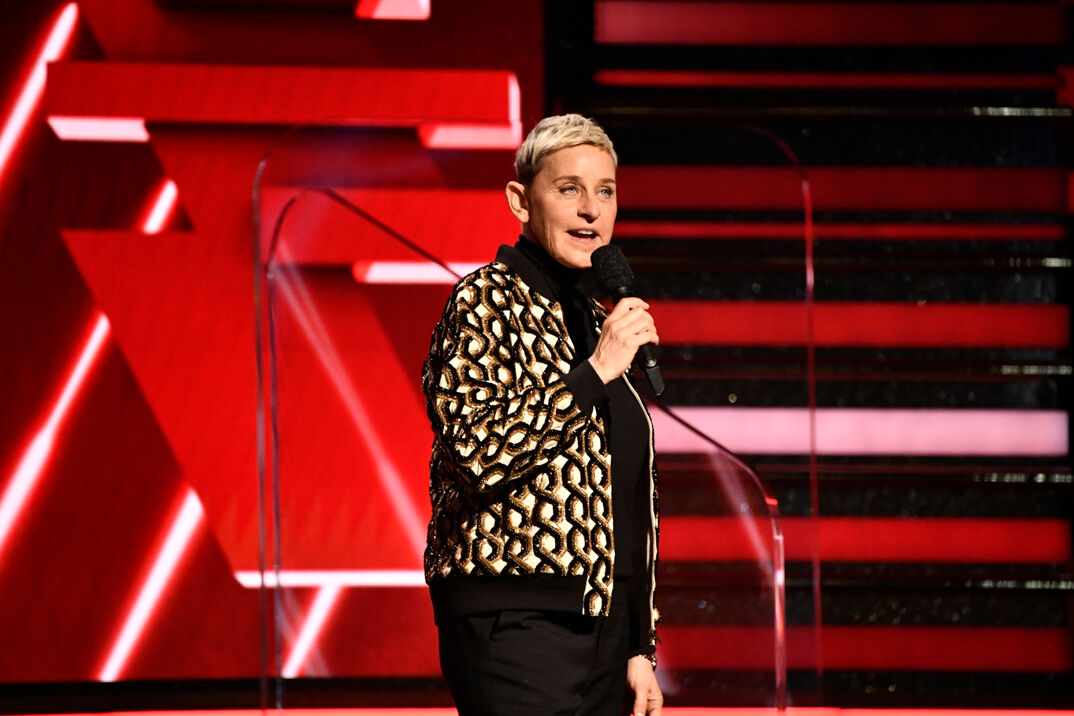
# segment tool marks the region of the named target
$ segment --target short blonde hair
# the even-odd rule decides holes
[[[544,118],[533,128],[516,152],[514,163],[518,181],[525,186],[529,187],[541,168],[544,158],[558,150],[583,144],[590,144],[605,150],[611,157],[614,165],[618,167],[618,159],[611,140],[602,128],[594,121],[577,114],[566,114]]]

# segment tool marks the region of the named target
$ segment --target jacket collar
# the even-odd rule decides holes
[[[576,289],[587,295],[592,294],[591,287],[590,271],[569,268],[561,265],[545,252],[541,246],[521,235],[514,246],[504,244],[499,247],[495,261],[506,265],[528,285],[544,298],[555,303],[561,303],[567,292]]]

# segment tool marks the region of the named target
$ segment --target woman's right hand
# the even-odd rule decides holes
[[[649,304],[639,298],[629,297],[620,300],[604,322],[597,344],[589,360],[599,377],[606,384],[616,379],[628,371],[639,347],[647,343],[658,344],[659,339],[652,316],[648,312]]]

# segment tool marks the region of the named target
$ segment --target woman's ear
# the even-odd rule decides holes
[[[506,195],[510,210],[518,220],[524,224],[529,222],[528,198],[526,194],[526,188],[520,183],[516,181],[509,181],[506,186]]]

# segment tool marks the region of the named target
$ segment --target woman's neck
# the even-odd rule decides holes
[[[519,240],[516,246],[521,251],[546,275],[553,290],[558,294],[562,294],[564,290],[577,288],[580,280],[585,272],[583,269],[578,269],[565,266],[556,261],[540,244],[524,235],[520,235]]]

